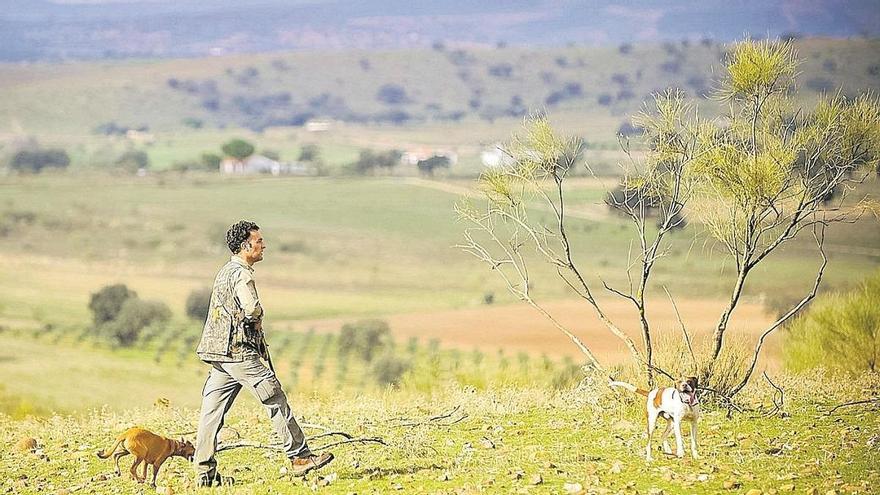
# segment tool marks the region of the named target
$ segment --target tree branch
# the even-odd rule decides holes
[[[756,345],[751,362],[742,380],[731,392],[731,397],[735,395],[746,386],[753,372],[758,360],[759,355],[765,340],[769,335],[800,310],[811,300],[815,297],[823,276],[828,260],[824,250],[824,225],[821,225],[812,232],[822,260],[811,291],[792,308],[773,323],[762,333]]]

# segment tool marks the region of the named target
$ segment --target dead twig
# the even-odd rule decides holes
[[[431,424],[439,426],[450,426],[459,423],[468,417],[467,413],[462,412],[460,416],[451,421],[443,422],[443,420],[448,419],[460,411],[461,405],[457,405],[449,411],[425,419],[420,421],[415,421],[409,418],[401,417],[391,419],[390,421],[402,421],[400,424],[394,425],[400,427],[413,427],[427,424]]]
[[[317,451],[328,449],[328,448],[340,445],[354,443],[364,444],[371,443],[379,444],[385,446],[389,446],[382,438],[378,437],[363,437],[361,438],[352,438],[335,442],[320,446],[312,448],[310,449]]]
[[[307,438],[307,440],[335,435],[342,436],[346,439],[314,447],[310,447],[310,450],[315,451],[324,450],[331,447],[346,444],[356,443],[361,444],[373,443],[388,446],[388,445],[381,437],[354,437],[344,432],[332,432],[328,434],[322,434],[312,437]],[[226,444],[222,444],[217,448],[217,452],[244,447],[278,451],[284,451],[283,447],[278,444],[262,444],[244,440],[242,441]]]
[[[732,398],[714,389],[709,387],[699,386],[697,390],[707,391],[722,399],[726,403],[727,411],[728,409],[727,416],[729,419],[732,415],[731,411],[734,410],[741,413],[745,411],[743,408],[734,403]]]
[[[762,374],[766,381],[775,389],[772,400],[773,400],[774,408],[763,415],[767,416],[772,416],[779,412],[785,415],[784,408],[784,390],[773,382],[767,374],[765,370]]]
[[[829,415],[834,413],[838,409],[845,407],[854,406],[854,405],[871,404],[873,403],[880,404],[880,397],[874,397],[874,398],[862,400],[853,401],[840,404],[831,409],[828,413]]]

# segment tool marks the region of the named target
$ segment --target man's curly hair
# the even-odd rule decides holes
[[[256,223],[244,220],[241,220],[230,227],[226,234],[226,238],[227,246],[234,255],[241,251],[241,245],[250,237],[250,232],[259,230],[259,227]]]

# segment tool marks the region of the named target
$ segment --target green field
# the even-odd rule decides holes
[[[0,186],[0,252],[16,261],[0,266],[0,322],[38,324],[87,324],[87,298],[105,284],[124,282],[146,299],[164,300],[180,318],[188,291],[208,285],[228,254],[222,241],[226,227],[238,218],[251,218],[263,227],[269,247],[265,261],[256,268],[269,317],[276,322],[335,317],[358,317],[479,306],[486,293],[494,293],[497,303],[513,302],[495,274],[457,249],[463,227],[452,210],[461,182],[448,192],[441,183],[414,182],[393,178],[359,179],[308,178],[223,180],[206,176],[180,176],[172,174],[141,178],[117,178],[101,175],[68,175],[2,179]],[[605,213],[597,183],[574,182],[571,203],[599,210],[599,219],[570,218],[569,228],[576,254],[591,278],[599,276],[615,284],[624,282],[631,231],[624,219]],[[673,234],[669,255],[657,267],[655,288],[665,284],[675,295],[722,298],[730,286],[730,270],[725,270],[725,258],[707,241],[698,223]],[[876,246],[880,245],[880,230],[871,216],[854,225],[838,225],[829,231],[828,245],[831,258],[826,281],[829,286],[845,286],[880,264]],[[799,296],[812,279],[817,257],[806,240],[793,244],[766,262],[746,289],[751,300]],[[557,279],[549,266],[535,262],[533,277],[538,295],[545,300],[573,297]],[[873,179],[860,192],[871,193],[878,185]],[[549,218],[549,213],[536,210],[535,215]]]

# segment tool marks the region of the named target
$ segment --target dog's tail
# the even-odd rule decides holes
[[[99,450],[96,454],[99,458],[104,459],[108,458],[117,448],[125,439],[125,435],[120,435],[115,442],[111,448],[103,451],[103,452]]]
[[[634,385],[626,382],[618,381],[610,381],[609,384],[610,387],[619,387],[627,389],[631,392],[648,397],[648,391],[637,387]]]

